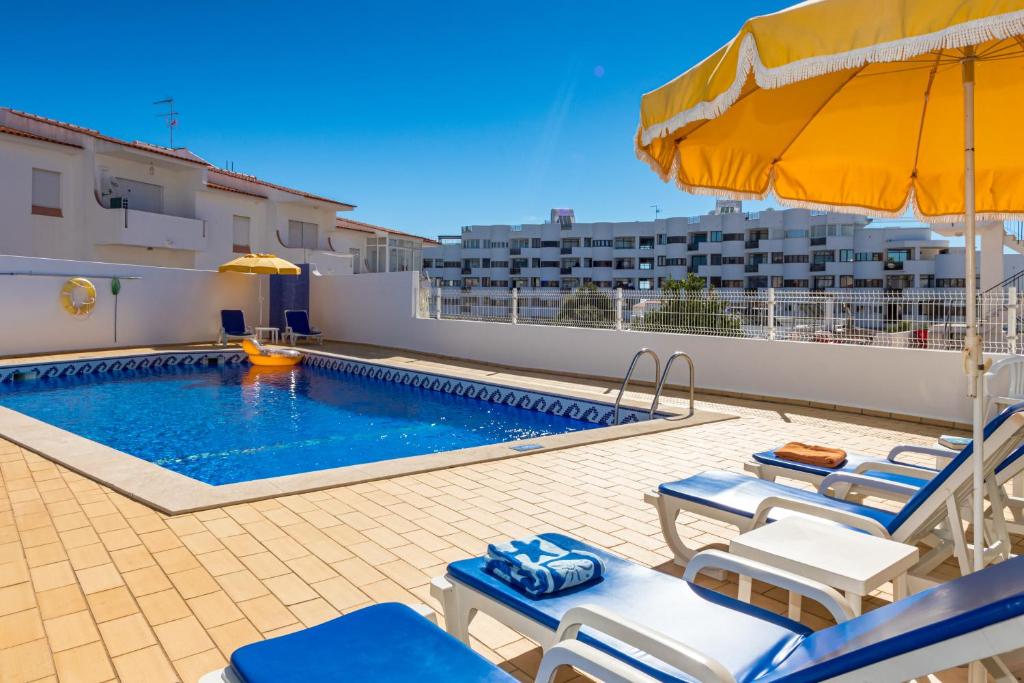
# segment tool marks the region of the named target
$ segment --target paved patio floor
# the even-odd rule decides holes
[[[0,681],[195,681],[202,673],[223,666],[229,653],[242,644],[300,629],[378,601],[424,602],[436,608],[427,585],[450,561],[484,552],[487,542],[551,530],[568,533],[642,563],[673,572],[653,509],[643,503],[642,493],[664,481],[711,469],[739,470],[750,453],[794,438],[881,454],[893,443],[931,444],[947,428],[792,405],[703,396],[699,406],[737,415],[740,419],[539,454],[303,494],[172,517],[164,516],[9,442],[0,441]],[[606,383],[500,369],[372,348],[332,345],[330,350],[470,376],[489,376],[529,384],[605,395],[612,390]],[[477,650],[526,681],[535,670],[540,654],[533,644],[493,621],[479,617],[472,628]],[[705,519],[688,518],[684,532],[696,542],[726,542],[731,530]],[[786,594],[757,584],[755,602],[785,613]],[[816,627],[829,624],[822,611],[811,608],[804,621]],[[882,604],[888,597],[884,592],[866,602],[866,609]],[[960,671],[944,674],[941,680],[959,680]],[[735,585],[723,584],[721,590],[734,593]]]

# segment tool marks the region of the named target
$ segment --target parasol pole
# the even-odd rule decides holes
[[[962,73],[964,104],[964,138],[965,146],[964,167],[965,209],[966,331],[965,338],[969,381],[968,392],[973,404],[973,511],[972,515],[973,533],[973,571],[983,569],[984,561],[983,499],[984,480],[983,424],[984,420],[983,357],[977,322],[976,252],[975,247],[976,225],[975,174],[975,114],[974,109],[976,56],[973,47],[966,47],[962,64]]]

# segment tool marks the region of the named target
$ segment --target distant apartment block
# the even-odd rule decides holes
[[[682,279],[694,273],[715,288],[903,288],[964,287],[963,248],[950,248],[948,240],[936,239],[929,227],[871,228],[869,219],[859,215],[797,209],[744,212],[740,201],[720,200],[707,215],[658,219],[653,221],[576,223],[572,209],[553,209],[549,223],[526,225],[477,225],[464,227],[460,235],[440,236],[440,246],[424,249],[424,269],[435,284],[453,287],[545,287],[569,289],[588,283],[607,288],[658,289],[667,279]]]
[[[0,107],[0,254],[212,270],[240,253],[270,252],[294,262],[315,264],[324,273],[418,271],[423,244],[437,244],[432,240],[336,215],[352,211],[353,205],[215,166],[189,150],[118,139],[92,129]]]

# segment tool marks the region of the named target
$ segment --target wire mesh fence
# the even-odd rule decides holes
[[[816,291],[781,289],[741,290],[629,290],[586,287],[570,290],[550,288],[522,289],[471,289],[424,287],[421,291],[419,316],[424,317],[498,322],[514,324],[547,325],[739,337],[745,338],[947,350],[962,350],[966,326],[966,293],[961,289]],[[1015,289],[978,294],[978,327],[986,352],[1017,353],[1022,301]]]

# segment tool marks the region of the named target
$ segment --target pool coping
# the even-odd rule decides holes
[[[698,410],[692,415],[668,406],[658,410],[667,417],[508,442],[405,457],[216,486],[202,482],[7,408],[0,405],[0,436],[159,511],[172,515],[376,480],[516,457],[710,423],[735,418],[728,414]],[[373,360],[316,350],[302,349],[304,353],[345,361],[495,386],[522,392],[584,400],[589,403],[610,406],[606,401],[502,381],[493,381],[411,368],[404,364]],[[92,359],[80,357],[71,362],[108,361],[177,354],[218,357],[235,350],[151,351]],[[647,410],[635,401],[623,400],[623,407]],[[23,363],[20,368],[62,362],[54,360],[43,363]],[[524,450],[514,450],[523,446],[532,446]]]

